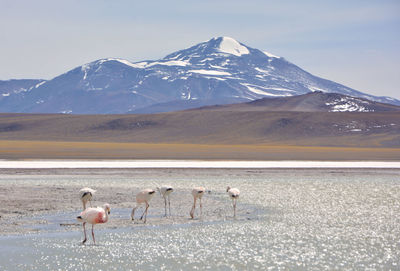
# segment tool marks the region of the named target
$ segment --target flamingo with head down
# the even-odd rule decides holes
[[[92,188],[84,187],[86,188],[82,188],[79,192],[81,201],[82,201],[83,206],[83,210],[87,209],[86,208],[86,205],[88,201],[90,202],[90,206],[91,206],[91,202],[92,198],[96,191],[97,190],[90,189]]]
[[[168,185],[164,185],[160,187],[162,188],[157,187],[157,189],[161,195],[164,199],[165,209],[165,217],[167,217],[167,200],[168,198],[169,214],[171,217],[170,199],[170,195],[174,190],[172,186]]]
[[[142,215],[140,219],[142,220],[144,216],[144,223],[146,223],[147,218],[147,214],[149,206],[149,203],[153,196],[154,196],[155,190],[151,189],[145,189],[141,191],[136,195],[136,205],[133,209],[131,215],[132,222],[134,220],[134,216],[136,209],[140,207],[140,205],[144,203],[146,207],[145,206],[145,210]]]
[[[190,215],[192,219],[194,218],[194,214],[196,206],[196,202],[198,198],[200,202],[200,212],[202,217],[202,197],[205,193],[205,188],[203,187],[195,187],[194,189],[193,187],[192,193],[191,191],[194,201],[192,208],[190,212]]]
[[[240,190],[236,188],[231,188],[229,185],[226,190],[226,191],[228,194],[228,195],[232,200],[233,207],[234,211],[234,217],[236,217],[236,209],[237,199],[239,198],[240,194]]]

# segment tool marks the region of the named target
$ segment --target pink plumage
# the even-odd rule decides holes
[[[102,207],[92,208],[88,208],[81,212],[79,216],[77,218],[78,221],[83,222],[84,236],[84,240],[82,241],[83,245],[87,240],[85,225],[87,223],[92,224],[92,234],[93,242],[95,243],[94,231],[93,230],[95,224],[105,223],[108,221],[110,212],[110,204],[106,204]]]

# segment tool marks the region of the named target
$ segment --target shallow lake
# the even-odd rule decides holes
[[[130,169],[136,178],[129,177],[129,172],[113,169],[113,174],[78,175],[56,174],[22,174],[15,176],[4,174],[0,177],[0,184],[13,186],[46,185],[69,186],[82,184],[97,187],[106,185],[122,188],[151,186],[155,183],[169,183],[177,189],[170,198],[176,220],[169,223],[160,223],[164,207],[156,201],[149,215],[147,225],[139,224],[132,226],[125,224],[109,228],[97,225],[95,229],[97,245],[92,245],[91,238],[86,245],[81,245],[82,233],[79,227],[57,229],[66,216],[70,217],[66,222],[74,222],[75,212],[64,212],[35,214],[45,221],[44,225],[29,225],[38,228],[39,233],[0,236],[0,270],[226,270],[364,270],[371,269],[400,270],[400,169],[332,169],[198,169],[172,170],[147,169],[145,175],[138,174],[136,169]],[[204,214],[202,219],[188,220],[186,211],[190,206],[190,202],[179,200],[179,193],[187,193],[187,189],[198,185],[205,186],[211,193],[204,196]],[[237,219],[232,218],[230,201],[224,192],[227,185],[240,188],[241,192]],[[110,219],[128,220],[130,209],[114,203]]]

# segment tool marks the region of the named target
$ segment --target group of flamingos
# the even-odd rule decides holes
[[[96,191],[87,187],[80,190],[80,196],[83,206],[83,210],[77,218],[77,220],[83,223],[84,239],[82,242],[84,245],[87,240],[85,224],[88,223],[92,225],[92,229],[91,231],[94,244],[95,242],[94,232],[93,229],[95,224],[106,223],[108,220],[110,212],[110,205],[107,203],[100,207],[95,208],[91,207],[86,208],[87,203],[91,203],[92,198]],[[150,201],[156,192],[154,189],[145,189],[136,194],[136,204],[131,213],[131,219],[134,220],[135,211],[143,204],[145,204],[145,209],[140,218],[141,221],[144,217],[144,223],[146,223],[148,209]],[[195,187],[191,192],[194,200],[192,208],[190,212],[190,216],[193,220],[197,201],[199,199],[200,211],[202,216],[202,198],[206,191],[204,187]],[[165,208],[165,216],[167,216],[167,202],[168,204],[169,215],[171,216],[170,199],[170,195],[174,190],[172,186],[163,186],[157,189],[164,200]],[[236,218],[236,204],[240,194],[239,189],[229,187],[228,185],[226,191],[232,200],[234,215]]]

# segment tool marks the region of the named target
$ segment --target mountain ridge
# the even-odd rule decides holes
[[[206,110],[228,111],[231,110],[262,111],[297,112],[387,112],[400,111],[400,106],[371,101],[363,98],[359,98],[335,93],[325,93],[316,91],[316,92],[309,93],[295,96],[286,97],[264,98],[245,103],[209,106],[205,106],[193,109]]]
[[[202,105],[222,104],[250,101],[266,97],[294,96],[316,91],[333,92],[388,103],[400,105],[400,101],[389,97],[378,97],[360,92],[329,80],[317,77],[280,57],[247,46],[229,37],[218,37],[172,53],[161,59],[136,62],[115,58],[100,59],[77,67],[50,80],[41,82],[39,86],[25,92],[11,93],[0,100],[0,112],[95,114],[114,114],[136,112],[156,104],[171,103],[171,107],[163,109],[167,111],[174,111],[173,101],[180,101],[181,108],[190,108],[198,103]]]

